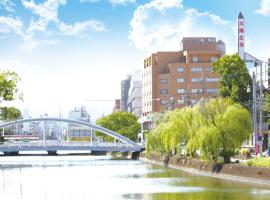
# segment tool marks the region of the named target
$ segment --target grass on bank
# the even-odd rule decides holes
[[[257,167],[266,167],[270,168],[270,157],[262,157],[264,158],[259,158],[251,159],[245,162],[245,165]]]

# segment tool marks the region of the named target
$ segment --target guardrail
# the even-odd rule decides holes
[[[14,147],[48,147],[52,146],[67,147],[72,147],[76,146],[81,147],[79,146],[86,147],[112,147],[116,148],[119,147],[124,148],[124,147],[128,148],[132,148],[133,146],[126,144],[122,143],[106,142],[67,142],[49,141],[41,141],[39,142],[11,142],[13,143],[8,142],[1,144],[0,143],[0,147],[5,147],[9,148]]]

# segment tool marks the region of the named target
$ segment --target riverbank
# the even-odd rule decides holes
[[[232,164],[217,164],[215,165],[198,160],[184,157],[172,156],[163,157],[163,156],[154,155],[146,156],[143,152],[140,157],[140,160],[154,164],[166,166],[171,168],[178,169],[190,173],[203,176],[208,176],[227,180],[244,182],[248,183],[261,184],[266,185],[270,187],[270,168],[257,167],[245,166],[238,163]]]

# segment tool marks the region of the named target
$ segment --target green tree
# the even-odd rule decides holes
[[[111,130],[123,135],[124,136],[134,141],[137,139],[137,135],[140,131],[141,128],[139,123],[136,121],[138,120],[136,116],[134,114],[127,112],[113,112],[113,113],[107,116],[101,118],[96,121],[97,124],[103,127]],[[105,137],[106,140],[112,140],[112,138]]]
[[[11,101],[17,98],[22,99],[22,95],[18,93],[18,83],[20,80],[20,78],[17,73],[10,71],[2,71],[4,72],[0,72],[0,102],[5,101]]]
[[[0,72],[0,103],[4,101],[11,101],[18,98],[18,99],[22,99],[22,94],[19,93],[18,88],[18,83],[20,80],[20,78],[17,73],[10,71],[2,71],[4,72]],[[1,107],[0,110],[0,119],[6,121],[14,120],[19,118],[20,117],[21,117],[21,111],[13,107]]]
[[[249,139],[252,131],[252,127],[251,118],[249,112],[243,107],[239,104],[234,102],[230,99],[219,98],[206,101],[202,101],[193,109],[198,109],[200,114],[197,116],[200,118],[201,124],[196,134],[199,141],[200,150],[202,151],[203,158],[207,160],[214,159],[221,155],[226,163],[230,161],[230,158],[243,143],[245,140]]]
[[[206,100],[202,100],[195,106],[173,111],[168,114],[167,120],[161,123],[147,135],[147,153],[168,154],[175,150],[179,150],[179,145],[184,143],[188,152],[191,156],[196,156],[197,149],[201,151],[202,159],[209,160],[215,160],[220,156],[224,158],[224,162],[229,162],[230,158],[242,144],[247,139],[249,139],[252,129],[250,115],[248,111],[238,103],[234,103],[231,99],[221,98]]]
[[[22,112],[18,109],[14,107],[0,107],[0,119],[6,121],[12,121],[18,119],[22,116],[21,113]]]
[[[222,57],[213,63],[212,62],[213,70],[213,71],[217,73],[220,77],[219,86],[219,92],[221,97],[227,97],[231,98],[234,102],[238,102],[242,104],[246,104],[251,101],[252,97],[252,79],[249,73],[244,61],[240,58],[238,54],[233,54],[235,55],[226,55]]]
[[[270,115],[270,93],[267,93],[264,100],[263,109],[266,113],[267,112],[268,117]],[[268,124],[270,124],[270,119],[268,118]]]

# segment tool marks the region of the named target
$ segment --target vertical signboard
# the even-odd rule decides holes
[[[240,13],[238,17],[238,53],[241,58],[244,59],[245,51],[245,20],[241,12]]]

